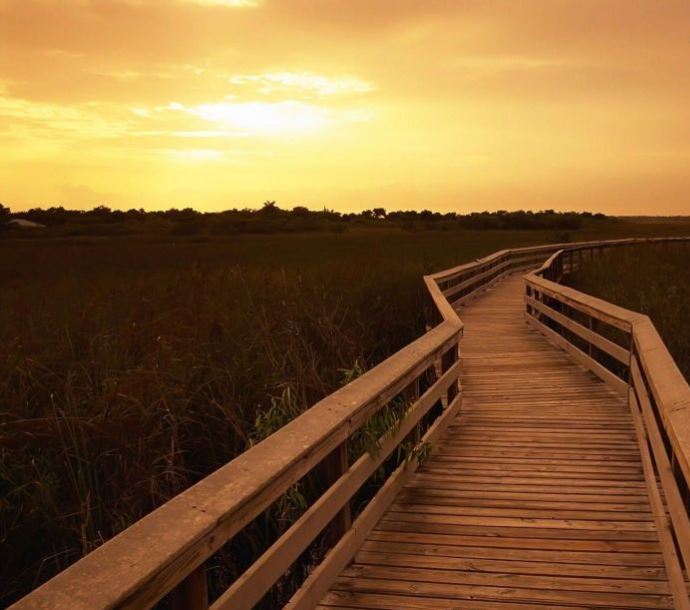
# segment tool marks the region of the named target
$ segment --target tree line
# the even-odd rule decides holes
[[[61,206],[39,207],[15,213],[0,203],[0,224],[8,229],[10,220],[20,218],[43,225],[49,228],[62,229],[64,234],[108,234],[162,231],[180,235],[202,233],[259,233],[326,230],[341,231],[351,227],[396,227],[408,230],[443,229],[498,230],[532,230],[539,229],[578,230],[585,222],[611,220],[602,213],[546,210],[536,211],[525,210],[463,213],[407,210],[388,211],[383,207],[376,207],[358,212],[340,212],[328,209],[312,210],[304,206],[296,206],[289,209],[282,208],[274,201],[267,201],[259,208],[231,209],[219,212],[200,212],[190,207],[160,211],[148,211],[140,209],[119,210],[100,205],[88,210],[71,210]]]

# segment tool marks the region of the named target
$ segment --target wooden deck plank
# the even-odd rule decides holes
[[[673,608],[673,604],[655,522],[650,506],[633,422],[627,405],[615,392],[524,323],[522,278],[512,275],[460,309],[466,332],[462,342],[463,402],[461,413],[447,430],[436,451],[411,478],[363,544],[351,565],[344,571],[321,602],[320,608],[398,609],[457,608],[499,610],[606,608]]]

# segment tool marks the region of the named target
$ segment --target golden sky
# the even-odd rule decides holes
[[[280,205],[359,210],[375,206],[459,211],[525,208],[586,209],[611,213],[690,214],[690,0],[0,0],[0,200],[14,209],[53,204],[85,209],[98,204],[155,209],[190,206],[205,210],[260,206],[265,199],[276,199]]]

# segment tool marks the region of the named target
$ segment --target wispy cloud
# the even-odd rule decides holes
[[[309,95],[325,97],[344,95],[353,95],[373,92],[375,88],[372,84],[359,78],[352,76],[330,77],[309,72],[295,72],[284,71],[258,74],[236,75],[230,78],[229,82],[234,85],[253,85],[259,93],[266,94],[293,92]]]
[[[196,4],[210,6],[221,6],[242,8],[247,7],[256,7],[260,5],[260,0],[182,0],[185,2],[190,2]]]

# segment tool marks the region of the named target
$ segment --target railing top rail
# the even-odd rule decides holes
[[[453,325],[460,330],[464,328],[460,317],[454,307],[448,301],[436,282],[429,276],[424,276],[424,281],[428,291],[437,310],[443,321]]]
[[[551,244],[545,244],[500,250],[470,262],[436,272],[427,276],[437,281],[447,280],[466,271],[471,270],[499,259],[503,256],[515,254],[525,254],[545,252],[552,252],[557,249],[570,250],[585,249],[599,246],[606,247],[612,247],[618,245],[628,245],[641,243],[684,241],[690,238],[682,236],[676,237],[626,238],[603,240],[594,240],[578,242],[566,242]]]
[[[672,444],[677,462],[682,471],[686,481],[690,484],[690,387],[650,318],[645,315],[640,315],[633,324],[633,339],[635,343],[635,349],[641,365],[646,374],[646,378],[659,409],[663,424]]]
[[[529,272],[525,277],[529,283],[552,295],[557,295],[567,302],[573,305],[579,305],[591,311],[598,313],[610,323],[624,330],[629,330],[632,324],[642,316],[640,313],[621,307],[610,302],[547,279],[534,272]]]

